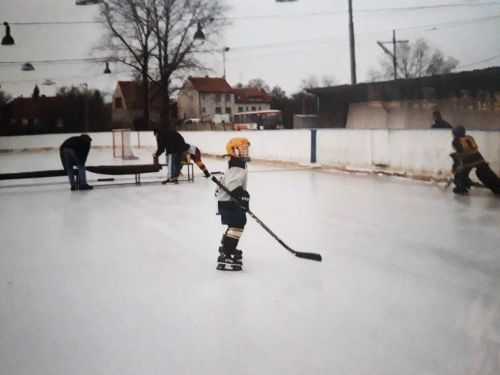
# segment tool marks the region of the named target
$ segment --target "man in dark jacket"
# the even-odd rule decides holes
[[[172,183],[177,184],[180,171],[182,157],[184,152],[186,149],[186,144],[184,139],[181,134],[174,130],[164,130],[160,131],[154,128],[153,132],[157,140],[157,151],[153,155],[153,159],[155,163],[158,163],[159,156],[165,151],[167,155],[167,161],[169,169],[169,176],[167,180],[162,183]]]
[[[60,147],[60,156],[63,167],[68,176],[72,191],[79,189],[80,190],[90,190],[94,188],[87,184],[86,177],[85,164],[90,148],[92,139],[86,134],[81,134],[80,136],[76,136],[66,139]],[[73,166],[76,166],[78,170],[79,181],[79,185],[78,187],[75,181],[75,176],[73,170]]]
[[[468,190],[472,184],[469,178],[469,174],[472,169],[476,168],[476,174],[479,180],[495,194],[500,196],[500,181],[496,174],[491,169],[479,151],[476,142],[472,136],[466,135],[466,131],[463,126],[459,125],[452,129],[453,139],[452,146],[456,152],[451,155],[454,161],[453,171],[454,173],[454,181],[456,186],[453,191],[457,194],[468,194]]]
[[[434,121],[434,122],[431,126],[432,129],[451,129],[452,127],[448,122],[443,119],[440,112],[438,111],[434,111],[432,114]]]

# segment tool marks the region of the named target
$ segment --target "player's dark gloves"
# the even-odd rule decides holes
[[[249,196],[243,196],[238,200],[238,204],[243,208],[246,210],[250,209],[249,208]]]
[[[247,210],[249,207],[249,202],[250,198],[249,193],[240,186],[232,191],[231,194],[234,198],[236,198],[238,204],[242,207]]]
[[[204,176],[205,178],[209,178],[211,176],[210,171],[209,173],[206,169],[204,172]]]

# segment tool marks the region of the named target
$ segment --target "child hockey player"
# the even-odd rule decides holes
[[[202,161],[201,156],[201,152],[198,147],[194,146],[195,145],[186,144],[185,159],[189,156],[195,163],[203,172],[206,178],[210,177],[210,174]]]
[[[228,226],[222,238],[219,253],[217,270],[230,271],[241,271],[242,267],[242,251],[236,249],[237,245],[242,234],[246,223],[246,210],[249,204],[249,194],[246,189],[247,183],[247,168],[246,163],[249,159],[249,148],[250,144],[247,138],[231,138],[226,146],[227,154],[230,158],[228,162],[228,167],[220,183],[230,191],[231,195],[219,187],[216,191],[216,196],[218,200],[218,210],[221,216],[221,223]]]
[[[472,169],[476,167],[476,174],[479,180],[495,194],[500,196],[500,180],[491,169],[488,164],[480,153],[477,144],[472,136],[466,135],[466,131],[463,126],[459,125],[452,129],[453,138],[452,146],[456,152],[451,155],[454,161],[453,167],[455,187],[453,192],[457,194],[468,194],[468,190],[472,184],[469,178],[469,174]]]

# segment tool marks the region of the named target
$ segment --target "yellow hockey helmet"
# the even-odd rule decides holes
[[[249,149],[250,143],[247,138],[241,137],[238,137],[230,139],[226,145],[226,151],[228,155],[235,157],[248,157],[249,155]]]

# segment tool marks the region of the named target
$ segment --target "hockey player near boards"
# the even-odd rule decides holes
[[[477,144],[472,136],[466,135],[466,131],[463,126],[459,125],[454,127],[452,131],[453,137],[452,146],[455,151],[451,156],[454,161],[453,169],[454,177],[454,181],[456,186],[452,191],[457,194],[468,194],[468,190],[471,186],[471,182],[469,178],[469,174],[472,169],[476,167],[476,174],[479,180],[495,194],[500,196],[500,181],[497,175],[491,169],[488,164],[480,153]]]
[[[217,269],[227,271],[240,271],[242,268],[242,252],[236,248],[246,225],[246,211],[249,205],[249,194],[247,191],[247,166],[246,164],[249,159],[249,148],[250,144],[248,139],[239,137],[230,139],[226,146],[227,156],[229,156],[228,167],[221,182],[230,192],[230,194],[219,188],[215,191],[218,202],[218,210],[221,216],[221,223],[228,226],[222,238],[219,252]]]

